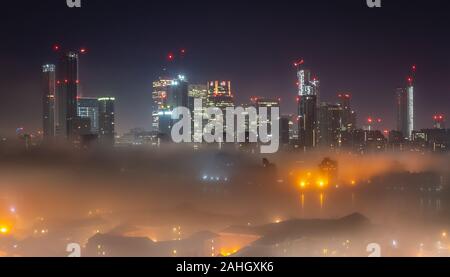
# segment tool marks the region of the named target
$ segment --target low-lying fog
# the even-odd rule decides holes
[[[400,153],[367,155],[363,156],[322,152],[306,154],[302,152],[289,151],[267,156],[214,148],[199,150],[181,146],[167,147],[161,149],[129,148],[76,152],[59,149],[41,149],[11,151],[0,155],[0,256],[67,256],[65,245],[72,242],[79,243],[88,256],[195,256],[245,255],[302,256],[367,256],[365,244],[373,242],[381,244],[386,255],[426,256],[449,255],[450,244],[446,240],[450,224],[449,155],[427,155]],[[318,166],[326,157],[337,164],[327,176]],[[346,229],[334,232],[333,222],[350,215],[353,220],[345,221]],[[196,245],[202,243],[201,251],[189,252],[183,242],[194,239]],[[367,220],[371,224],[364,231],[352,229],[359,221],[354,218]],[[131,238],[145,239],[149,244],[148,249],[141,245],[135,249]],[[211,235],[198,239],[202,231],[208,231]],[[206,241],[221,244],[203,247]],[[355,241],[354,247],[346,246],[347,241]],[[324,226],[311,219],[323,219]]]

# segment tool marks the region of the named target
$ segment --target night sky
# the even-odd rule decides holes
[[[68,9],[64,0],[14,1],[2,1],[0,11],[0,94],[0,134],[12,134],[18,126],[33,132],[41,127],[41,64],[57,61],[50,47],[57,42],[67,48],[87,47],[89,53],[81,58],[80,71],[83,96],[117,96],[117,130],[120,134],[136,126],[150,129],[152,81],[158,77],[166,63],[166,54],[183,48],[187,50],[184,73],[191,83],[204,83],[208,80],[231,79],[239,103],[247,102],[249,96],[273,96],[282,98],[282,112],[295,113],[296,75],[292,63],[299,58],[305,59],[307,65],[321,81],[321,99],[336,102],[336,94],[341,91],[351,92],[360,123],[368,116],[381,117],[386,121],[381,128],[395,128],[395,88],[404,85],[410,66],[417,63],[416,98],[416,129],[432,126],[432,114],[439,112],[450,116],[450,5],[448,0],[383,0],[383,9],[368,9],[364,0],[312,0],[244,1],[189,0],[179,1],[120,0],[82,0],[82,9]]]

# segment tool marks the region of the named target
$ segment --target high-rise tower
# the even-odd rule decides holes
[[[43,132],[44,140],[48,141],[55,136],[55,106],[56,78],[55,65],[51,64],[47,64],[42,66],[43,82],[43,93],[42,97],[43,105]]]
[[[79,86],[79,74],[78,70],[79,66],[79,58],[78,53],[70,51],[69,52],[65,52],[60,56],[59,65],[57,69],[57,95],[56,99],[57,103],[57,135],[64,138],[70,139],[74,133],[74,122],[76,121],[77,113],[77,98]]]
[[[299,137],[300,145],[305,148],[316,147],[318,137],[317,132],[317,117],[318,101],[319,87],[320,81],[316,78],[311,78],[311,74],[310,70],[303,68],[303,60],[295,64],[297,69],[298,85],[298,108],[299,130]]]
[[[99,139],[102,144],[107,145],[114,145],[115,135],[115,98],[111,97],[104,97],[98,99],[99,107],[98,105],[99,113]]]
[[[411,75],[407,79],[407,86],[404,88],[398,88],[396,92],[397,108],[397,130],[401,132],[405,138],[410,139],[414,128],[414,92],[414,86],[416,66],[412,66]]]

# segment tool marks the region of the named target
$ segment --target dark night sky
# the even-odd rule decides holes
[[[437,111],[450,116],[450,15],[448,0],[384,0],[382,9],[368,9],[364,0],[338,0],[218,1],[211,1],[84,0],[82,9],[68,9],[64,0],[16,0],[1,4],[0,15],[0,94],[0,133],[9,134],[21,125],[31,131],[40,128],[41,114],[40,65],[57,60],[50,47],[56,42],[68,47],[78,48],[82,46],[89,48],[89,53],[82,57],[80,70],[83,96],[96,96],[111,95],[117,97],[117,120],[119,134],[133,127],[150,128],[151,83],[160,74],[167,52],[185,48],[189,51],[185,61],[186,74],[192,83],[216,79],[231,79],[239,102],[245,102],[251,96],[281,96],[284,113],[295,111],[295,73],[292,63],[301,56],[321,80],[322,100],[334,101],[338,91],[350,91],[354,97],[354,105],[361,119],[371,115],[385,118],[384,128],[394,128],[394,92],[396,87],[404,84],[409,68],[413,63],[418,65],[416,92],[417,128],[430,127],[432,115]]]

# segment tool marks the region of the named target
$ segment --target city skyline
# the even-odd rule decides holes
[[[158,1],[138,0],[79,0],[76,7],[71,0],[12,1],[2,5],[0,56],[0,216],[0,257],[172,257],[176,266],[164,268],[166,272],[281,272],[290,264],[302,272],[303,266],[295,260],[305,257],[450,257],[450,244],[450,112],[450,36],[449,0],[285,0],[263,2],[235,0]],[[325,266],[328,275],[337,273]],[[241,258],[235,262],[224,257]]]
[[[245,3],[237,14],[247,14],[251,21],[238,15],[235,22],[246,23],[239,27],[226,23],[225,35],[231,35],[242,47],[226,47],[213,42],[206,48],[198,42],[209,37],[207,32],[201,33],[218,25],[206,18],[209,27],[201,27],[192,34],[174,29],[174,36],[167,40],[164,32],[152,30],[147,34],[160,34],[164,40],[159,47],[148,47],[151,40],[125,34],[127,27],[116,26],[118,35],[109,36],[110,47],[93,37],[100,29],[95,26],[90,31],[74,28],[69,36],[63,33],[63,23],[41,37],[42,31],[32,32],[37,46],[26,53],[21,52],[20,38],[6,45],[8,56],[4,59],[11,70],[0,81],[2,91],[13,91],[1,108],[0,133],[11,134],[20,126],[32,132],[41,129],[40,108],[35,105],[41,83],[34,64],[55,63],[55,56],[50,49],[56,42],[68,48],[73,45],[87,47],[88,53],[80,63],[81,73],[80,96],[87,97],[113,96],[117,98],[117,133],[122,134],[135,127],[151,129],[152,82],[162,75],[161,69],[167,65],[167,55],[172,52],[176,59],[181,48],[186,51],[183,63],[184,73],[191,84],[206,84],[208,80],[232,80],[237,103],[247,103],[251,96],[280,97],[282,114],[295,113],[297,108],[293,100],[297,94],[295,69],[291,63],[302,56],[321,81],[321,102],[334,102],[338,93],[350,93],[353,97],[353,107],[358,113],[359,126],[367,116],[382,117],[385,124],[383,129],[396,130],[395,99],[395,89],[404,85],[405,73],[412,63],[418,65],[416,85],[416,130],[432,127],[434,114],[449,114],[447,86],[444,77],[447,73],[448,65],[444,58],[447,54],[443,51],[448,42],[446,37],[440,35],[441,24],[427,21],[427,16],[421,14],[419,3],[413,2],[405,6],[398,5],[387,6],[381,11],[368,10],[358,1],[352,4],[335,5],[328,3],[335,11],[327,7],[325,15],[321,16],[323,31],[320,35],[310,31],[311,40],[303,40],[294,33],[287,35],[297,22],[295,18],[274,23],[269,19],[278,17],[285,9],[278,7],[270,14],[266,5],[255,7],[255,14],[247,13],[252,6]],[[54,9],[62,11],[57,16],[77,16],[81,13],[87,16],[86,22],[81,22],[80,27],[97,22],[93,15],[100,11],[114,14],[123,5],[114,1],[104,8],[95,2],[86,5],[79,11],[68,10],[62,5],[50,1],[37,8],[42,9],[49,5],[55,5]],[[413,20],[410,27],[404,29],[404,36],[384,26],[383,19],[393,19],[393,15],[400,10],[409,11]],[[27,110],[5,121],[5,116],[20,98]],[[158,17],[165,15],[164,11],[155,12],[161,3],[150,6],[138,1],[135,6],[125,8],[133,10],[140,6]],[[139,24],[145,22],[147,17],[138,12],[136,19],[129,19],[130,28],[136,29]],[[177,16],[169,25],[186,22],[187,16],[175,8],[172,13]],[[254,43],[241,38],[254,27],[258,34]],[[312,7],[325,8],[324,3],[302,3],[296,5],[300,10]],[[357,26],[346,26],[350,23],[366,22],[362,16],[377,16],[373,22]],[[314,11],[305,18],[307,29],[314,30]],[[428,38],[430,43],[441,41],[432,51],[423,51],[428,46],[424,38]],[[351,33],[364,39],[353,41],[354,47],[345,41]],[[331,34],[330,27],[335,19],[341,19],[337,23],[336,34]],[[350,8],[351,16],[345,23],[341,13]],[[384,43],[373,44],[377,37],[386,33]],[[23,71],[23,77],[11,76],[17,70]],[[190,20],[187,26],[200,24],[198,20]],[[343,35],[344,42],[336,40],[337,33]],[[429,33],[424,37],[425,27],[433,27]],[[230,3],[223,12],[230,10],[236,3]],[[257,27],[256,23],[264,23],[264,31]],[[201,6],[200,13],[213,8]],[[11,4],[11,10],[16,10],[21,6]],[[25,16],[24,20],[33,22],[34,18]],[[410,38],[412,32],[415,37],[421,35],[420,40]],[[18,35],[6,31],[12,39]],[[273,39],[286,46],[276,46]],[[137,43],[130,42],[132,37],[137,38]],[[319,49],[313,49],[316,44],[322,44]],[[397,24],[394,29],[401,28],[403,24]],[[342,68],[344,62],[352,64]],[[199,7],[194,4],[188,10]],[[43,26],[50,24],[44,20]],[[112,59],[112,51],[117,59]],[[137,60],[140,55],[146,58]],[[271,35],[271,40],[264,39]],[[24,76],[28,81],[22,82]]]

